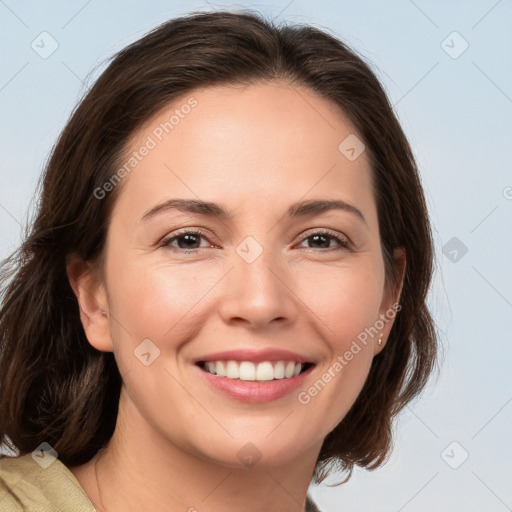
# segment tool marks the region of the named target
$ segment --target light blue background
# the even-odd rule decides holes
[[[49,1],[45,2],[0,0],[1,47],[0,102],[1,123],[0,258],[5,256],[18,245],[40,171],[50,149],[86,85],[90,85],[103,68],[100,62],[166,19],[194,10],[251,7],[277,20],[312,24],[336,34],[369,59],[387,89],[418,160],[434,226],[438,266],[430,301],[446,351],[439,379],[432,382],[420,401],[410,406],[396,425],[396,447],[387,465],[373,472],[358,470],[347,484],[332,488],[322,485],[311,490],[322,511],[500,512],[512,509],[512,443],[511,436],[512,404],[511,340],[512,300],[511,244],[512,223],[512,176],[510,162],[512,143],[512,1],[470,1],[300,1],[224,3],[171,1]],[[49,32],[59,45],[54,54],[43,60],[31,47],[31,42],[43,31]],[[457,59],[450,57],[440,44],[455,30],[470,46]],[[455,236],[467,247],[467,253],[455,263],[442,253],[442,247]],[[456,54],[464,43],[458,36],[450,36],[443,47]],[[447,465],[460,463],[466,451],[470,456],[457,470]],[[459,444],[444,451],[454,440]]]

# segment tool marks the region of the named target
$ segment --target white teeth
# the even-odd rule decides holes
[[[226,367],[226,377],[233,379],[238,379],[239,377],[239,365],[234,361],[228,361]]]
[[[295,363],[293,362],[288,362],[285,369],[285,378],[290,378],[293,376],[295,368]]]
[[[240,380],[251,380],[251,381],[256,379],[256,369],[254,363],[245,361],[240,363],[239,370],[239,376]]]
[[[215,362],[211,362],[214,371],[211,371],[209,367],[208,370],[212,373],[217,375],[220,377],[225,377],[226,375],[226,369],[225,365],[223,361],[222,361]]]
[[[274,369],[274,378],[276,379],[280,379],[284,378],[285,374],[285,365],[283,361],[280,361],[275,364]]]
[[[274,369],[271,362],[262,362],[257,365],[256,380],[261,381],[269,381],[274,379]]]
[[[280,361],[274,362],[266,361],[256,364],[249,361],[238,361],[231,360],[227,361],[207,361],[203,368],[211,374],[232,379],[238,379],[246,381],[270,381],[276,379],[291,378],[299,375],[304,365],[300,363],[296,363],[292,361]]]

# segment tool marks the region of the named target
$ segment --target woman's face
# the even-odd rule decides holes
[[[218,86],[194,91],[152,117],[133,137],[125,161],[120,193],[114,207],[106,243],[104,301],[109,317],[107,343],[88,331],[90,343],[103,350],[113,350],[124,382],[121,410],[127,419],[184,451],[225,464],[280,464],[318,451],[325,436],[342,420],[361,390],[375,354],[380,350],[377,331],[389,334],[395,298],[386,292],[377,216],[368,157],[352,125],[338,108],[308,90],[279,83],[241,87]],[[339,201],[336,207],[325,207],[328,201]]]

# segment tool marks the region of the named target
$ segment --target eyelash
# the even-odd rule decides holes
[[[164,239],[160,242],[159,247],[167,248],[174,252],[189,253],[194,253],[205,248],[184,249],[170,246],[171,243],[186,235],[193,235],[200,236],[208,240],[208,235],[204,232],[198,229],[191,229],[176,233],[170,237]],[[327,230],[320,230],[312,233],[303,239],[302,242],[303,242],[315,236],[324,236],[334,240],[340,245],[336,248],[328,248],[320,252],[326,252],[336,250],[351,250],[349,243],[346,239]],[[310,251],[318,252],[317,248],[305,247]]]

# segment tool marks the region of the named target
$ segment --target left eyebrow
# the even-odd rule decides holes
[[[366,224],[368,223],[361,211],[353,205],[341,200],[313,200],[309,201],[304,201],[296,203],[290,206],[286,214],[291,217],[304,216],[318,214],[316,215],[332,210],[341,210],[353,214]]]
[[[174,209],[181,211],[193,213],[223,219],[232,219],[231,214],[223,207],[215,203],[192,199],[170,199],[153,207],[144,214],[141,220],[143,223],[156,215]],[[354,215],[367,224],[365,217],[359,209],[352,205],[342,200],[312,200],[294,203],[288,209],[286,215],[289,217],[295,217],[317,215],[324,213],[331,210],[340,210],[345,211]]]

